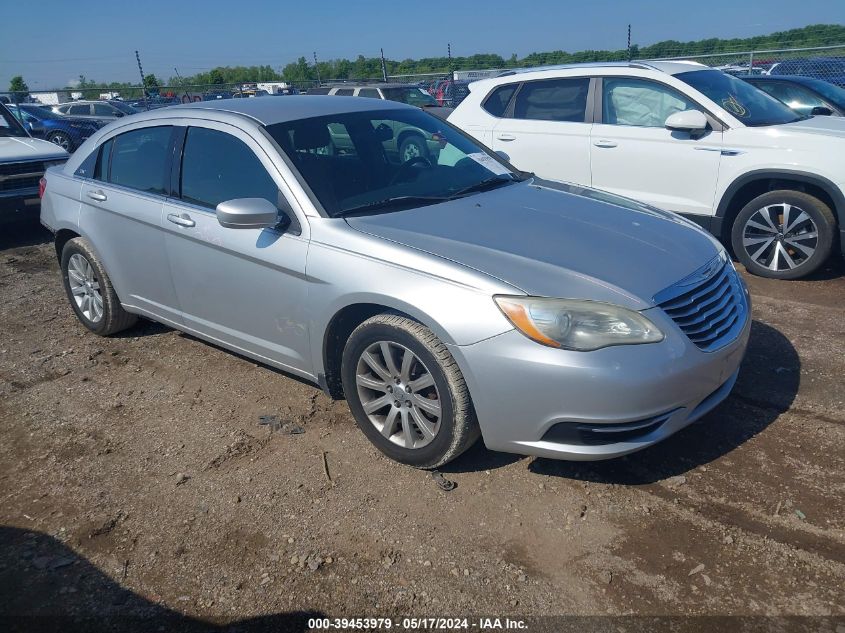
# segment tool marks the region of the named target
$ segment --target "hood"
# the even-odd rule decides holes
[[[67,159],[69,154],[55,144],[42,140],[29,137],[0,137],[0,162],[9,162],[33,160],[56,160]]]
[[[821,135],[839,138],[845,138],[845,117],[825,116],[814,116],[791,123],[784,124],[771,127],[794,133],[801,133]]]
[[[711,236],[678,216],[592,189],[560,183],[534,180],[434,205],[397,212],[346,218],[349,225],[354,229],[437,255],[500,279],[530,295],[606,301],[634,309],[652,308],[655,294],[692,273],[712,259],[722,249]]]

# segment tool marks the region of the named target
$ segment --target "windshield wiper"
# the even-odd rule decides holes
[[[445,201],[452,197],[406,195],[387,198],[346,209],[334,214],[334,217],[339,217],[372,211],[392,211],[419,205],[434,204]]]
[[[516,182],[520,182],[520,179],[511,175],[504,177],[500,175],[480,181],[474,184],[459,190],[449,196],[450,199],[461,197],[468,194],[485,191],[491,189],[500,184]]]

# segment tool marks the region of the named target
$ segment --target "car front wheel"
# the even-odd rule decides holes
[[[64,132],[55,132],[48,137],[49,141],[61,147],[69,152],[73,150],[73,144],[72,140],[68,134]]]
[[[417,322],[403,316],[384,314],[370,318],[353,331],[345,346],[341,368],[344,393],[358,425],[371,442],[391,459],[419,468],[436,468],[454,459],[471,446],[480,434],[467,386],[454,359],[446,347],[429,329]]]
[[[831,209],[818,198],[802,192],[783,190],[769,192],[759,196],[747,204],[737,215],[732,228],[732,244],[735,254],[749,272],[756,275],[778,279],[799,279],[813,272],[826,261],[832,250],[836,222]]]

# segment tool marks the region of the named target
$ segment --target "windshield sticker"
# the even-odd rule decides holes
[[[747,109],[740,103],[738,101],[734,95],[729,95],[729,97],[722,100],[722,107],[729,112],[740,117],[745,117],[748,113]]]
[[[471,153],[466,156],[473,160],[487,169],[496,175],[504,175],[512,173],[507,168],[485,153],[480,152],[476,153]]]

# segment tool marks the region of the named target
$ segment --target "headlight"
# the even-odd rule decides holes
[[[494,296],[495,302],[516,329],[529,338],[547,346],[579,351],[591,351],[610,346],[661,342],[664,336],[658,327],[640,313],[618,306],[602,302],[534,297]]]

